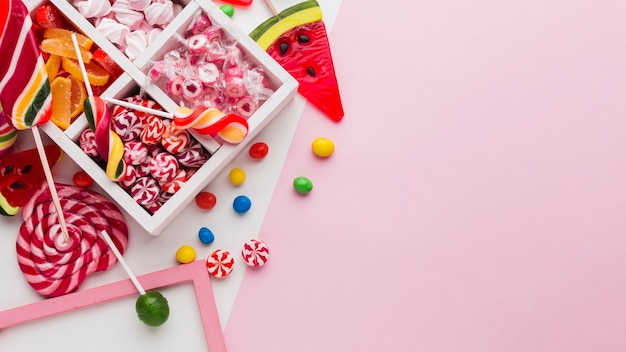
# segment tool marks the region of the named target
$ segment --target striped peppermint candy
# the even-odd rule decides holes
[[[212,275],[218,278],[222,278],[227,276],[233,271],[234,265],[234,259],[230,252],[226,250],[217,249],[208,256],[206,262],[207,271]]]
[[[198,168],[202,166],[210,157],[208,153],[203,148],[201,144],[193,140],[188,149],[180,153],[175,154],[180,164],[189,167]]]
[[[119,135],[123,142],[127,142],[139,139],[143,126],[142,119],[133,112],[129,111],[124,111],[118,115],[114,115],[112,124],[115,132]]]
[[[252,267],[258,267],[262,266],[266,263],[269,258],[269,249],[265,242],[258,239],[252,239],[244,243],[242,250],[242,256],[246,264]]]
[[[159,185],[155,179],[149,176],[145,176],[137,179],[130,189],[131,196],[138,204],[143,205],[148,205],[156,201],[160,191]]]
[[[124,154],[123,158],[128,165],[139,165],[143,163],[147,159],[149,152],[148,148],[142,143],[138,141],[129,141],[124,144]]]
[[[147,99],[145,99],[138,95],[127,97],[122,100],[130,103],[136,105],[140,105],[140,106],[155,110],[162,110],[162,108],[154,101]],[[121,106],[114,106],[112,113],[115,116],[120,114],[126,111],[130,111],[126,108]],[[152,114],[140,111],[133,111],[142,121],[148,116],[154,116]]]
[[[189,133],[185,130],[178,129],[173,125],[169,125],[165,130],[162,136],[161,143],[164,149],[170,153],[175,154],[182,153],[190,147],[191,141],[191,137]]]
[[[161,189],[167,193],[172,194],[178,192],[183,185],[188,181],[189,177],[184,169],[180,169],[180,170],[173,180],[161,184]]]
[[[24,222],[20,228],[16,246],[18,264],[28,283],[42,296],[53,297],[76,291],[83,280],[92,273],[106,270],[116,263],[117,259],[99,233],[106,230],[119,250],[123,254],[128,242],[128,229],[122,214],[114,204],[95,191],[70,185],[55,184],[66,221],[70,239],[66,241],[62,233],[58,217],[47,187],[44,183],[39,190],[22,210]]]
[[[179,165],[177,159],[172,155],[168,153],[163,152],[156,155],[151,159],[150,164],[150,173],[158,182],[162,184],[170,181],[175,178],[178,174],[179,170]]]
[[[92,157],[97,157],[98,153],[95,138],[95,133],[90,129],[85,129],[81,134],[79,139],[79,143],[82,150],[88,155]]]
[[[142,130],[140,134],[140,141],[148,145],[153,145],[158,144],[161,140],[162,136],[165,131],[165,126],[159,116],[149,115],[144,118]]]

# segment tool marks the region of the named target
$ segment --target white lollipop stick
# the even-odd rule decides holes
[[[124,269],[132,282],[136,288],[140,295],[144,295],[146,293],[145,291],[132,271],[117,248],[114,244],[107,232],[101,230],[101,235],[104,239]]]
[[[101,98],[105,101],[117,105],[127,108],[143,112],[162,117],[173,119],[173,114],[163,111],[149,108],[139,105],[134,104],[124,101],[116,99],[110,98]]]
[[[93,93],[83,60],[80,51],[79,47],[75,33],[72,33],[71,36],[74,48],[77,58],[85,86],[87,94],[89,97],[93,97]]]
[[[37,126],[35,124],[32,128],[34,139],[43,168],[50,194],[60,223],[62,234],[66,242],[69,242],[70,238],[67,228],[66,222],[52,175],[50,166],[48,162],[42,139]]]

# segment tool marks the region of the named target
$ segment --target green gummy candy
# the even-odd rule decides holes
[[[225,4],[221,6],[220,7],[220,8],[227,16],[232,17],[234,14],[234,7],[230,4]]]

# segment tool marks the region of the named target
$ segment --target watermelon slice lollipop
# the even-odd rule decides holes
[[[0,161],[0,215],[11,216],[16,215],[21,207],[25,205],[40,188],[45,179],[42,163],[39,158],[39,154],[37,149],[32,149],[8,155],[2,157]],[[62,154],[58,146],[53,144],[45,147],[48,163],[51,167],[61,158]]]
[[[262,23],[250,33],[250,37],[255,41],[299,82],[298,92],[334,121],[338,122],[343,118],[344,114],[326,29],[322,19],[322,12],[316,0],[310,0],[291,6]],[[273,6],[269,6],[274,13]]]

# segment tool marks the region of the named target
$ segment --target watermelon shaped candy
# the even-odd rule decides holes
[[[20,207],[26,204],[45,181],[45,174],[36,148],[4,156],[0,160],[0,215],[11,216],[18,214]],[[45,146],[47,160],[51,167],[60,159],[62,154],[60,148],[54,144]]]
[[[326,29],[322,19],[322,12],[316,0],[310,0],[295,5],[286,9],[262,23],[250,33],[250,37],[255,41],[299,82],[298,92],[334,121],[339,121],[343,118],[344,114]]]

